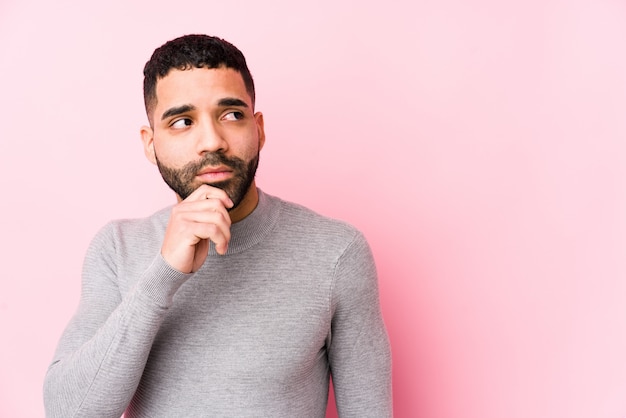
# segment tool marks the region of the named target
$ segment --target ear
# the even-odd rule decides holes
[[[259,151],[263,148],[265,141],[264,123],[263,114],[260,112],[255,112],[254,117],[256,122],[258,135],[259,139]]]
[[[143,144],[144,150],[145,155],[149,161],[156,165],[156,157],[154,149],[154,133],[153,129],[148,126],[142,126],[140,130],[141,138]]]

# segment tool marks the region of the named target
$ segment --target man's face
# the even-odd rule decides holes
[[[223,189],[237,207],[253,184],[259,157],[259,152],[264,143],[263,119],[261,113],[254,114],[251,100],[240,73],[233,69],[223,68],[211,69],[195,68],[188,70],[171,70],[169,74],[157,82],[156,90],[157,102],[152,115],[152,128],[144,127],[142,133],[146,156],[157,165],[165,181],[180,199],[184,199],[203,183]]]

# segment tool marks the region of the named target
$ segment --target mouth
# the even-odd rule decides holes
[[[197,175],[198,179],[205,183],[210,183],[223,181],[227,180],[231,178],[233,174],[233,170],[226,166],[222,165],[215,167],[206,167],[199,171]]]

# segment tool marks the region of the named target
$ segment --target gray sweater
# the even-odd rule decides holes
[[[125,417],[324,417],[331,374],[340,417],[388,417],[392,415],[390,348],[379,305],[376,271],[371,252],[362,234],[349,225],[317,215],[305,208],[259,192],[259,204],[252,214],[232,226],[227,255],[219,256],[212,245],[204,265],[194,274],[183,274],[170,267],[159,254],[171,207],[144,219],[109,222],[93,239],[84,262],[82,291],[79,307],[62,336],[44,383],[45,410],[48,417],[119,417],[125,412]]]

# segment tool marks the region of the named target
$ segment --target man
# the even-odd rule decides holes
[[[145,219],[112,221],[95,236],[85,258],[80,306],[62,336],[44,384],[45,405],[48,417],[146,417],[324,417],[331,374],[340,417],[391,417],[390,349],[379,306],[376,273],[369,247],[361,234],[345,223],[324,218],[302,207],[263,193],[255,184],[254,176],[265,139],[262,114],[254,111],[254,85],[242,53],[223,39],[201,35],[189,35],[171,41],[156,50],[144,68],[144,99],[150,126],[140,129],[146,157],[158,166],[163,178],[177,195],[178,203]]]

